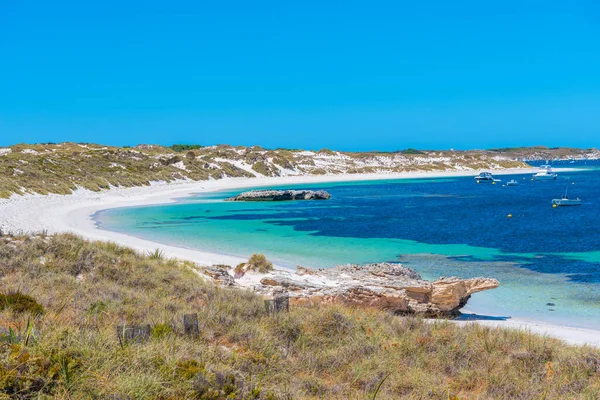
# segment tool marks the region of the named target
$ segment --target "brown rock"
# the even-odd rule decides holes
[[[499,283],[496,279],[484,278],[461,279],[454,277],[440,279],[434,282],[425,281],[412,269],[405,268],[398,264],[381,263],[362,266],[354,265],[339,266],[331,269],[320,269],[298,268],[297,272],[277,270],[264,277],[254,289],[258,292],[269,296],[288,291],[291,303],[341,303],[367,307],[373,307],[397,313],[454,314],[465,305],[472,294],[497,287]]]

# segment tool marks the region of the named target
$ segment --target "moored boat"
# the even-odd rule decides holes
[[[493,178],[492,174],[489,172],[481,172],[478,176],[474,177],[477,183],[490,183],[494,184],[498,182],[501,182],[501,180]]]
[[[557,174],[553,172],[551,166],[548,164],[544,164],[546,165],[541,165],[537,173],[533,175],[533,179],[536,180],[556,180],[557,178]]]
[[[577,198],[569,198],[566,189],[565,193],[562,198],[558,199],[553,199],[552,201],[553,207],[562,206],[578,206],[582,204],[582,203],[581,199]]]
[[[520,184],[515,180],[511,180],[506,183],[506,186],[517,186]]]

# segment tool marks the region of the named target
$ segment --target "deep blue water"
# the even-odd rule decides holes
[[[331,200],[316,202],[256,203],[225,203],[222,199],[237,192],[224,192],[184,199],[181,203],[161,206],[115,209],[100,213],[97,217],[103,228],[120,231],[160,242],[243,256],[261,251],[279,263],[290,266],[298,264],[323,267],[350,262],[400,261],[416,269],[427,278],[451,274],[465,277],[483,275],[499,278],[502,288],[474,296],[472,306],[475,311],[560,321],[582,326],[600,327],[600,249],[600,169],[600,163],[590,161],[586,164],[553,164],[557,167],[583,167],[581,171],[560,173],[557,181],[531,181],[531,175],[499,176],[500,184],[476,184],[472,177],[456,178],[343,183],[293,186],[328,190],[332,195]],[[583,206],[551,208],[551,199],[562,196],[567,188],[571,197],[581,197]],[[507,187],[501,184],[511,179],[518,180],[519,186]]]

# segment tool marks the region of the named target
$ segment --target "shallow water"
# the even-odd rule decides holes
[[[500,280],[501,288],[473,295],[468,308],[480,314],[522,317],[583,327],[600,328],[600,230],[597,225],[600,212],[600,163],[579,163],[554,166],[583,167],[582,171],[561,173],[556,181],[531,181],[529,175],[499,177],[504,182],[515,178],[521,185],[514,187],[475,183],[472,177],[435,179],[401,180],[294,185],[293,188],[325,189],[332,194],[332,200],[308,202],[246,203],[221,201],[239,191],[220,192],[186,198],[175,204],[115,209],[99,212],[96,217],[100,227],[168,244],[245,257],[259,251],[280,265],[295,266],[329,267],[343,263],[361,263],[385,261],[398,261],[417,270],[425,278],[453,275],[462,277],[489,276]],[[562,196],[568,186],[570,196],[583,198],[583,206],[551,208],[551,199]]]

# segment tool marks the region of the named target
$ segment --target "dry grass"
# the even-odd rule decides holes
[[[88,242],[72,235],[0,237],[0,279],[4,293],[19,292],[29,296],[45,308],[42,314],[6,307],[0,314],[0,398],[97,398],[298,399],[369,399],[376,395],[378,399],[447,399],[454,395],[461,399],[579,399],[600,397],[600,353],[597,349],[570,347],[558,341],[521,332],[474,326],[459,327],[447,321],[425,322],[417,318],[393,316],[384,312],[338,306],[304,307],[292,306],[289,313],[267,315],[262,299],[247,291],[215,287],[199,278],[192,264],[146,255],[110,243]],[[120,343],[116,333],[116,325],[152,325],[151,337],[140,343]],[[185,313],[199,313],[200,337],[190,337],[183,334],[182,319]]]
[[[273,264],[267,260],[264,254],[253,254],[250,258],[246,265],[247,270],[256,271],[260,273],[265,273],[269,272],[273,270]]]
[[[267,273],[274,270],[273,263],[269,261],[264,254],[253,254],[247,262],[238,264],[234,269],[234,275],[236,279],[243,276],[247,271],[255,271],[261,273]]]

